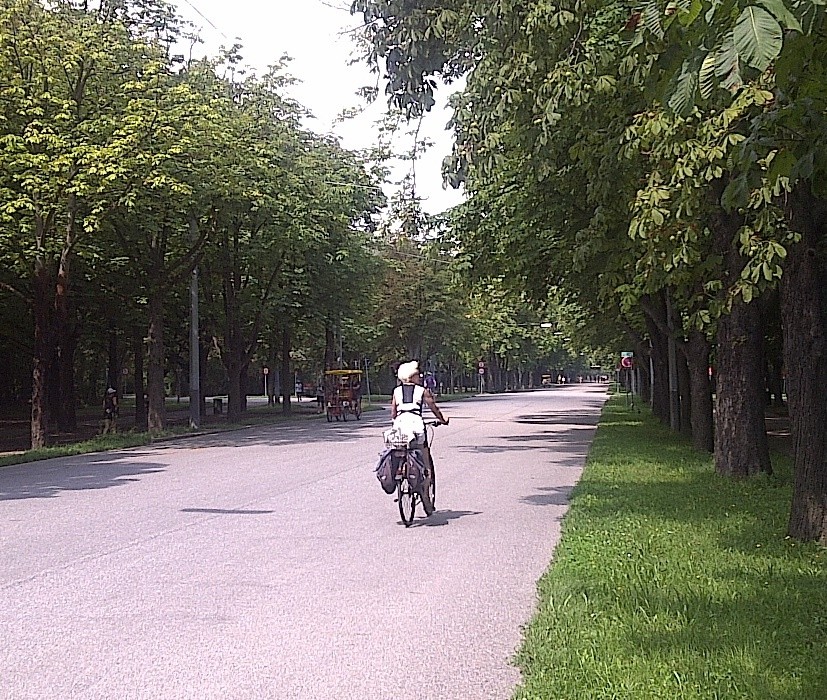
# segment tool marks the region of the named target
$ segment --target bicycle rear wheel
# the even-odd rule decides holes
[[[407,478],[403,478],[398,484],[397,491],[399,511],[402,521],[406,527],[410,527],[414,519],[416,503],[415,495],[411,488]]]

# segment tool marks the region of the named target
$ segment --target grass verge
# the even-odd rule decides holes
[[[306,410],[296,409],[293,413],[285,415],[277,408],[262,406],[250,407],[237,422],[205,422],[200,429],[193,430],[185,426],[173,426],[153,435],[145,432],[126,431],[108,435],[100,435],[87,440],[9,454],[0,456],[0,467],[32,462],[46,459],[78,455],[145,445],[175,438],[246,429],[252,427],[323,417]]]
[[[0,456],[0,467],[59,457],[71,456],[143,445],[150,443],[153,439],[146,433],[125,432],[112,435],[98,436],[91,439],[70,444],[29,450],[22,452]],[[163,437],[174,434],[170,432],[157,437]]]
[[[576,489],[553,564],[539,582],[539,611],[525,630],[524,644],[516,656],[525,681],[515,694],[516,700],[693,699],[793,700],[827,698],[827,551],[814,545],[806,545],[784,538],[791,494],[790,462],[780,457],[775,460],[776,476],[737,482],[716,475],[710,458],[699,454],[646,413],[635,413],[624,407],[622,398],[613,398],[605,408],[584,475]]]

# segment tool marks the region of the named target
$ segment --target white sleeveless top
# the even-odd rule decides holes
[[[397,413],[412,413],[422,416],[425,388],[419,385],[410,385],[401,385],[395,388],[394,395],[397,411]],[[404,401],[407,397],[409,401]]]

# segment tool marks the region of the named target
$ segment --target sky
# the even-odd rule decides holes
[[[356,90],[367,85],[376,85],[377,78],[364,63],[349,65],[357,53],[353,34],[360,24],[360,16],[352,16],[349,11],[349,0],[173,0],[182,16],[198,27],[204,43],[195,52],[215,56],[222,45],[243,44],[241,52],[245,62],[260,74],[284,54],[292,57],[288,72],[301,81],[289,93],[315,115],[307,127],[319,133],[333,133],[339,136],[345,148],[359,149],[375,145],[378,139],[375,121],[381,117],[387,103],[383,95],[363,115],[342,124],[334,123],[341,110],[361,106]],[[451,150],[451,135],[444,129],[451,112],[444,106],[449,93],[445,87],[438,92],[438,107],[426,116],[420,134],[434,141],[434,146],[420,158],[416,170],[418,195],[422,198],[422,208],[429,213],[438,213],[460,202],[462,198],[460,192],[442,188],[441,161]],[[396,146],[400,151],[409,149],[412,140],[408,137]],[[409,168],[407,164],[394,171],[397,178]]]

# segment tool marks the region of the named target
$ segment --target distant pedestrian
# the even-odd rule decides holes
[[[436,394],[436,389],[437,383],[435,378],[433,374],[427,373],[424,379],[424,384],[425,388],[433,394]]]
[[[103,424],[102,434],[117,433],[117,419],[119,415],[119,407],[116,389],[110,387],[106,390],[103,402],[104,417]]]
[[[316,382],[316,389],[315,393],[317,408],[317,413],[322,414],[324,411],[325,396],[324,387],[324,378],[322,377]]]

